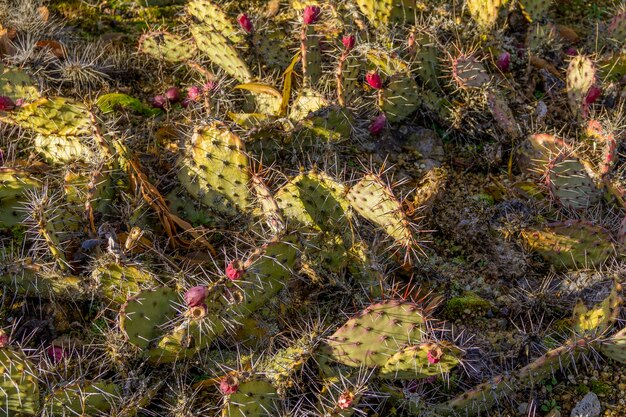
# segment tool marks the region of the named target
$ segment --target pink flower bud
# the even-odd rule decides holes
[[[177,103],[181,98],[180,90],[176,87],[172,87],[168,89],[167,89],[165,93],[165,97],[172,103]]]
[[[15,104],[11,98],[6,96],[0,96],[0,111],[7,111],[11,110],[15,108]]]
[[[346,51],[349,51],[354,48],[356,40],[354,36],[352,35],[347,35],[342,38],[342,42],[344,46]]]
[[[196,101],[200,96],[202,92],[201,91],[200,87],[196,86],[192,86],[188,89],[187,94],[187,99],[191,101]]]
[[[320,17],[321,9],[317,6],[306,6],[303,13],[303,21],[305,25],[315,24],[319,18]]]
[[[578,53],[575,47],[570,47],[565,50],[565,54],[566,54],[570,56],[576,56]]]
[[[353,401],[354,399],[354,395],[352,392],[348,391],[344,391],[340,396],[337,402],[337,406],[341,409],[346,409],[352,406]]]
[[[239,382],[236,376],[228,375],[221,379],[219,387],[220,391],[225,395],[229,395],[234,393],[238,391]]]
[[[9,337],[7,333],[0,329],[0,348],[6,347],[9,343]]]
[[[498,68],[503,72],[508,72],[510,68],[510,53],[506,52],[502,52],[498,57],[496,63]]]
[[[191,288],[185,293],[184,298],[186,303],[189,308],[200,306],[204,304],[208,295],[208,291],[207,287],[203,286],[196,286]]]
[[[601,89],[594,85],[592,86],[591,86],[584,100],[584,104],[587,105],[594,103],[601,95]]]
[[[167,98],[163,95],[158,95],[149,100],[151,104],[151,105],[156,108],[163,109],[165,106],[167,102]]]
[[[65,350],[61,347],[52,345],[47,348],[45,352],[48,357],[52,362],[52,363],[56,364],[63,360],[64,359],[66,355]]]
[[[371,71],[366,74],[366,81],[369,86],[374,89],[381,89],[383,86],[382,79],[379,74],[375,71]]]
[[[245,32],[250,33],[253,31],[253,26],[252,22],[246,14],[240,14],[238,18],[237,19],[238,22],[241,27]]]
[[[370,126],[369,129],[370,134],[374,136],[377,136],[382,132],[386,125],[387,119],[386,121],[386,116],[383,113],[376,117],[376,118]]]
[[[241,262],[236,260],[228,264],[226,268],[226,276],[231,280],[237,280],[241,278],[245,272],[242,265],[241,266]]]
[[[205,94],[209,94],[212,92],[216,89],[217,85],[215,81],[209,81],[203,85],[203,91]]]
[[[440,362],[442,355],[443,357],[443,352],[440,348],[436,347],[432,349],[430,349],[427,353],[427,359],[430,364],[436,364]]]

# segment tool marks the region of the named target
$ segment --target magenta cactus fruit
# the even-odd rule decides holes
[[[241,278],[245,271],[242,266],[240,261],[234,261],[230,263],[229,263],[226,268],[226,276],[231,280],[237,280]]]
[[[151,99],[150,100],[151,105],[156,108],[163,109],[165,106],[167,102],[167,98],[163,95],[157,95]]]
[[[376,117],[371,125],[370,124],[369,130],[370,134],[374,136],[378,136],[384,129],[386,125],[387,120],[385,115],[384,114],[380,114],[380,115]]]
[[[497,59],[496,63],[498,68],[503,72],[508,72],[510,68],[510,53],[509,53],[505,51],[500,54],[497,58]]]
[[[6,96],[0,96],[0,111],[7,111],[11,110],[15,108],[15,104],[11,98]]]
[[[352,35],[346,35],[342,37],[342,42],[346,51],[349,51],[354,48],[356,40],[354,36]]]
[[[443,353],[442,349],[438,347],[434,347],[427,352],[427,359],[430,364],[436,364],[440,362],[443,355]]]
[[[305,25],[315,24],[319,19],[321,11],[321,9],[317,6],[306,6],[303,13],[303,21]]]
[[[165,91],[165,96],[168,101],[172,103],[176,103],[180,101],[181,97],[181,95],[180,90],[176,87],[171,87]]]
[[[6,347],[9,343],[10,342],[9,337],[6,333],[6,332],[0,329],[0,348]]]
[[[354,399],[354,393],[348,390],[347,390],[342,393],[338,399],[337,403],[337,407],[343,410],[350,408],[352,406]]]
[[[52,363],[56,364],[60,362],[65,358],[66,354],[65,350],[61,347],[53,345],[52,345],[47,348],[45,352],[47,356],[52,362]]]
[[[195,101],[199,98],[202,93],[201,88],[197,86],[192,86],[188,89],[187,94],[187,99],[191,101]]]
[[[368,85],[372,88],[377,90],[382,89],[383,85],[382,79],[378,72],[374,71],[369,71],[366,75],[365,79]]]
[[[184,296],[185,302],[189,308],[197,307],[204,304],[208,295],[208,288],[204,286],[196,286],[191,288],[186,292]]]
[[[242,29],[247,33],[252,33],[253,29],[253,25],[252,22],[246,14],[243,13],[238,16],[237,20]]]
[[[231,375],[227,375],[220,380],[219,388],[223,395],[228,395],[233,394],[237,392],[239,386],[239,382],[236,376]]]
[[[598,86],[594,85],[592,86],[591,86],[584,100],[584,105],[589,105],[595,102],[601,95],[601,90]]]

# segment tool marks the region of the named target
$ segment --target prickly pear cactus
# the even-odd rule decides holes
[[[583,114],[586,105],[585,100],[590,89],[596,81],[596,71],[594,62],[589,58],[582,55],[578,55],[571,60],[568,67],[566,77],[567,96],[570,108],[575,115],[580,116]]]
[[[111,263],[99,266],[93,271],[92,276],[97,288],[104,294],[106,298],[119,304],[125,303],[128,298],[140,292],[140,289],[153,282],[154,278],[149,274],[133,266],[122,266],[115,263]]]
[[[382,367],[379,374],[381,378],[390,379],[419,379],[444,374],[449,372],[460,363],[461,350],[449,344],[445,343],[423,343],[413,346],[406,346],[391,356]]]
[[[213,26],[206,24],[191,24],[190,30],[197,44],[198,48],[209,60],[222,69],[229,75],[241,82],[249,82],[253,77],[246,63],[228,38],[218,31]]]
[[[466,5],[472,17],[482,29],[487,30],[493,27],[496,23],[501,9],[507,2],[507,0],[466,0]]]
[[[610,327],[618,318],[623,300],[618,290],[620,286],[618,285],[613,288],[611,292],[602,302],[590,309],[587,308],[582,300],[579,300],[574,309],[573,316],[573,330],[576,335],[580,337],[588,335],[594,336],[601,335],[607,331]]]
[[[224,125],[218,122],[214,122],[207,126],[201,126],[196,128],[184,154],[179,161],[180,167],[178,177],[181,183],[189,193],[215,212],[227,215],[236,215],[241,211],[246,211],[250,204],[250,197],[249,186],[250,176],[247,157],[241,139]]]
[[[5,67],[0,63],[0,96],[5,96],[10,98],[14,101],[21,99],[27,102],[40,98],[39,92],[30,76],[22,70]]]
[[[350,216],[348,203],[344,197],[346,188],[326,174],[321,172],[313,171],[307,174],[301,174],[290,181],[276,193],[276,201],[288,221],[310,227],[314,227],[321,230],[342,233],[349,229]]]
[[[526,18],[530,22],[541,21],[546,18],[549,10],[552,5],[552,1],[548,0],[520,0],[519,2],[522,12]]]
[[[545,182],[549,190],[551,197],[559,204],[567,208],[576,210],[581,209],[585,209],[597,203],[602,199],[603,193],[595,184],[588,174],[579,159],[572,156],[563,154],[556,158],[548,164],[545,176]]]
[[[273,386],[269,383],[262,380],[250,380],[239,385],[236,392],[228,395],[225,399],[225,404],[222,410],[222,417],[270,417],[276,415],[278,396]]]
[[[3,415],[10,417],[15,417],[31,415],[35,415],[39,410],[39,391],[36,367],[29,361],[21,351],[14,350],[4,347],[0,349],[0,402],[2,405]]]
[[[487,72],[482,62],[478,58],[473,55],[468,55],[462,54],[452,59],[452,77],[458,87],[462,89],[479,89],[489,84],[491,78]]]
[[[356,2],[361,12],[369,21],[374,27],[381,27],[404,23],[411,24],[415,22],[417,8],[415,0],[401,0],[397,1],[389,0],[357,0]]]
[[[352,186],[346,196],[350,205],[356,212],[382,229],[402,248],[411,248],[415,244],[409,221],[400,203],[395,197],[390,189],[383,183],[382,179],[373,174],[369,174],[356,184]]]
[[[392,122],[398,122],[404,119],[416,111],[419,105],[419,92],[417,84],[413,78],[404,76],[403,74],[399,74],[390,78],[385,88],[381,90],[382,94],[380,95],[379,104],[380,109],[384,112],[388,120]]]
[[[533,134],[523,141],[517,152],[517,164],[521,171],[527,174],[531,174],[537,177],[541,177],[545,175],[547,167],[550,161],[556,160],[559,156],[565,152],[570,152],[569,147],[560,139],[548,134]]]
[[[605,340],[600,344],[599,348],[602,353],[611,359],[620,363],[626,364],[626,328],[621,330],[609,338]]]
[[[0,228],[12,227],[23,221],[27,215],[24,205],[28,200],[27,192],[41,187],[41,183],[27,172],[10,168],[0,168]]]
[[[180,303],[180,297],[174,290],[166,287],[162,287],[155,290],[145,290],[128,299],[121,309],[119,317],[119,326],[128,338],[129,342],[143,350],[149,347],[152,341],[164,333],[161,327],[166,324],[178,314],[176,305]]]
[[[184,62],[193,58],[197,52],[197,48],[194,41],[191,42],[183,37],[175,34],[163,31],[145,33],[139,40],[139,51],[150,56],[155,59],[165,61],[173,64]]]
[[[38,134],[34,140],[34,148],[49,164],[62,164],[76,162],[85,162],[93,159],[95,155],[92,149],[79,138],[74,136],[62,136]]]
[[[212,27],[213,31],[222,35],[232,44],[235,45],[245,42],[245,37],[243,31],[238,28],[231,20],[223,9],[217,4],[208,0],[192,0],[187,5],[187,12],[195,23],[201,22]]]
[[[109,412],[122,402],[122,391],[120,387],[114,383],[102,382],[93,382],[69,385],[56,390],[48,399],[44,407],[53,417],[63,417],[69,415],[96,415]]]
[[[91,114],[83,104],[65,98],[57,97],[52,99],[42,98],[24,106],[6,115],[0,115],[0,120],[12,124],[18,125],[23,128],[32,130],[43,135],[76,136],[91,134],[93,127],[91,119]]]
[[[567,221],[549,224],[542,228],[524,229],[521,234],[523,239],[530,248],[536,251],[544,258],[555,266],[571,268],[600,266],[606,261],[613,251],[612,239],[608,231],[583,220],[571,220]]]
[[[347,366],[356,367],[383,367],[392,356],[408,346],[420,344],[426,331],[426,319],[416,304],[410,302],[395,300],[391,300],[371,305],[338,329],[328,340],[325,350],[333,360]]]

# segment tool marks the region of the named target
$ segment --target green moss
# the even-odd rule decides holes
[[[589,386],[590,384],[590,390],[599,396],[602,396],[607,394],[611,392],[611,386],[608,384],[602,381],[596,380],[591,380]]]
[[[487,311],[491,308],[491,304],[476,294],[471,292],[466,292],[463,296],[451,298],[445,305],[444,314],[449,319],[457,319],[469,316],[484,316]]]

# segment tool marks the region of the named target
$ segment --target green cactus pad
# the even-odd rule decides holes
[[[320,47],[320,37],[316,34],[314,25],[307,25],[303,30],[303,36],[301,48],[303,76],[305,86],[315,86],[319,80],[322,74],[322,59]]]
[[[605,355],[610,358],[614,360],[623,364],[626,364],[626,327],[609,338],[601,342],[599,346],[600,351]]]
[[[92,273],[92,277],[100,290],[106,298],[119,304],[123,304],[128,298],[140,292],[141,289],[147,284],[153,283],[154,279],[151,275],[132,266],[124,266],[114,263],[110,263],[96,267]]]
[[[45,161],[51,164],[66,164],[74,162],[85,162],[93,159],[95,155],[92,149],[84,143],[80,138],[72,136],[62,136],[38,134],[33,141],[34,149],[43,157]]]
[[[199,22],[212,27],[215,33],[219,33],[225,37],[228,41],[234,45],[240,44],[245,41],[245,32],[233,23],[221,7],[217,4],[208,0],[193,0],[188,3],[187,10],[193,21],[197,23]]]
[[[423,32],[414,35],[415,41],[415,45],[414,58],[418,67],[417,69],[417,73],[422,81],[429,87],[434,89],[439,87],[439,80],[441,76],[440,59],[439,54],[440,54],[435,35],[429,33]]]
[[[584,100],[588,93],[589,89],[593,86],[596,81],[596,71],[594,62],[586,56],[579,55],[573,58],[570,62],[567,70],[566,81],[566,85],[568,101],[572,112],[576,115],[582,115]]]
[[[610,327],[617,319],[620,313],[620,307],[623,301],[616,287],[614,287],[611,292],[602,302],[590,309],[589,310],[581,300],[578,301],[574,309],[573,316],[573,329],[576,335],[582,336],[589,335],[600,335],[607,331]]]
[[[145,290],[129,299],[122,307],[119,316],[119,324],[131,343],[141,349],[145,349],[150,345],[151,341],[163,334],[162,326],[166,324],[178,314],[176,305],[180,302],[180,296],[172,289],[166,287],[162,287],[155,290]]]
[[[24,208],[24,204],[28,202],[27,191],[37,189],[41,187],[41,183],[26,172],[10,168],[0,168],[0,228],[12,227],[22,222],[26,218],[27,214]]]
[[[227,397],[225,405],[222,411],[222,417],[271,417],[276,416],[276,403],[279,399],[275,389],[270,383],[260,380],[253,380],[241,384],[235,393],[231,394]]]
[[[289,118],[296,121],[299,121],[306,118],[310,113],[315,112],[329,105],[329,103],[322,95],[311,89],[302,89],[292,104],[290,111]]]
[[[541,21],[546,18],[549,10],[552,5],[552,0],[520,0],[519,2],[522,12],[526,18],[530,22]]]
[[[443,374],[449,372],[460,363],[460,349],[443,343],[439,344],[431,343],[423,343],[415,346],[408,346],[403,348],[391,356],[380,370],[379,376],[386,379],[420,379]],[[438,362],[434,363],[429,362],[428,355],[428,351],[438,351],[441,356],[438,358]]]
[[[416,0],[357,0],[356,2],[361,12],[369,21],[375,27],[382,27],[397,24],[414,24],[417,12],[418,14]]]
[[[348,203],[345,198],[345,187],[324,173],[313,171],[307,174],[300,174],[285,185],[277,192],[275,198],[286,219],[292,222],[326,231],[345,233],[349,228],[350,216]]]
[[[3,413],[3,416],[12,417],[17,417],[35,415],[39,410],[39,391],[36,367],[29,361],[21,351],[13,350],[5,347],[0,349],[0,409]]]
[[[252,79],[252,75],[246,63],[232,44],[224,35],[217,31],[212,26],[205,24],[191,24],[190,30],[201,52],[210,60],[225,71],[229,75],[241,82],[247,82]]]
[[[235,89],[244,90],[250,94],[247,97],[250,105],[244,106],[244,111],[252,113],[259,113],[269,115],[277,115],[279,111],[282,99],[281,93],[270,85],[259,83],[248,83],[244,84],[236,85]]]
[[[367,66],[367,71],[375,70],[379,70],[387,76],[391,76],[399,73],[403,73],[408,75],[410,71],[410,64],[395,54],[390,54],[386,49],[372,48],[366,52]]]
[[[237,215],[240,209],[246,211],[250,203],[248,159],[244,152],[243,141],[223,124],[218,122],[214,122],[209,125],[196,128],[184,155],[180,160],[180,168],[178,176],[181,183],[191,195],[216,212],[227,215]]]
[[[0,115],[0,121],[18,125],[23,128],[32,130],[43,135],[76,136],[88,134],[92,132],[93,126],[91,120],[91,114],[83,104],[65,98],[57,97],[51,99],[45,98],[41,98],[14,111],[6,115]]]
[[[355,52],[351,51],[347,56],[346,59],[340,62],[340,69],[338,79],[339,87],[337,92],[339,96],[338,101],[345,106],[349,106],[359,94],[360,86],[359,77],[362,70],[361,57],[357,56]]]
[[[197,52],[196,44],[178,35],[163,31],[145,33],[140,39],[139,44],[139,51],[150,56],[155,59],[165,61],[173,64],[184,62],[193,58]]]
[[[466,0],[466,4],[472,17],[483,30],[489,30],[496,24],[500,11],[508,0]]]
[[[346,197],[349,202],[351,207],[357,211],[360,215],[380,227],[401,246],[407,248],[414,246],[414,240],[407,217],[400,203],[395,197],[390,189],[383,182],[377,175],[369,174],[351,188]]]
[[[395,300],[390,300],[371,305],[355,317],[349,320],[330,337],[327,343],[327,349],[332,359],[342,364],[353,367],[383,367],[392,356],[408,346],[421,344],[425,329],[426,321],[417,304],[411,302]]]
[[[327,143],[336,143],[350,138],[354,121],[352,114],[347,109],[337,106],[329,106],[312,113],[298,124],[295,133],[303,145],[306,144],[314,145],[320,141]]]
[[[571,220],[566,222],[552,223],[542,228],[524,229],[521,234],[524,240],[532,250],[537,251],[542,257],[556,266],[569,268],[601,266],[614,251],[610,233],[606,230],[583,220]]]
[[[262,31],[254,31],[252,39],[255,49],[260,55],[265,64],[272,68],[283,70],[287,68],[291,62],[292,56],[290,52],[291,47],[288,43],[289,37],[287,33],[281,28],[273,26]]]
[[[138,114],[149,116],[161,113],[161,110],[149,107],[136,98],[122,93],[110,93],[108,94],[100,95],[97,100],[96,104],[102,113],[106,114],[121,110],[129,110]]]
[[[419,92],[417,84],[413,78],[399,74],[390,78],[380,97],[379,107],[385,114],[388,120],[392,122],[397,122],[402,120],[416,111],[419,105]]]
[[[281,349],[273,355],[262,361],[257,370],[263,374],[268,381],[277,389],[285,390],[293,385],[293,375],[300,370],[306,361],[312,356],[314,349],[310,335],[307,335],[297,340],[291,345],[285,348]]]
[[[104,382],[93,382],[91,383],[70,385],[57,390],[48,399],[44,408],[49,411],[52,416],[57,417],[64,417],[70,415],[78,415],[82,416],[91,415],[99,415],[102,413],[107,413],[116,408],[122,401],[122,389],[116,384]]]
[[[466,89],[478,89],[484,87],[489,84],[491,78],[487,72],[482,62],[472,55],[460,55],[452,60],[452,77],[459,88]]]
[[[549,162],[556,159],[559,155],[569,150],[569,147],[560,139],[548,134],[533,134],[523,141],[517,152],[517,164],[521,171],[527,174],[532,174],[539,179],[545,175]]]
[[[0,96],[6,96],[14,100],[22,99],[28,102],[39,98],[40,96],[39,92],[29,75],[22,70],[5,67],[0,62]]]
[[[578,158],[562,154],[548,164],[545,180],[552,198],[563,207],[576,210],[585,209],[600,202],[603,196],[603,192],[595,184],[588,174],[583,165]]]

